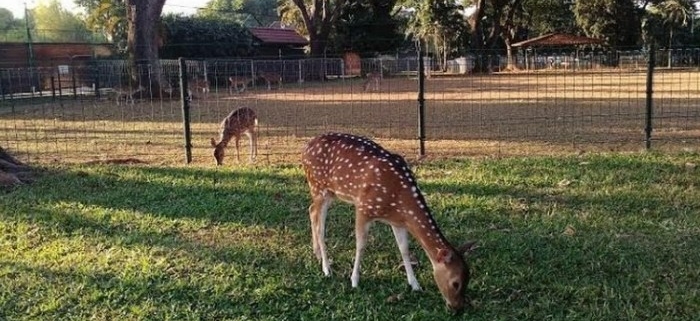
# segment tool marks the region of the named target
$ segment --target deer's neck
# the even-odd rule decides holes
[[[422,208],[416,207],[414,209],[406,210],[407,218],[406,227],[409,232],[419,243],[430,259],[433,263],[437,261],[438,253],[439,249],[451,249],[452,247],[440,230],[435,219],[431,215],[427,207]]]

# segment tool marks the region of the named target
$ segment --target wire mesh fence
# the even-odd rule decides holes
[[[183,164],[185,159],[183,104],[189,105],[192,155],[194,163],[213,163],[210,138],[218,136],[219,123],[231,110],[245,106],[255,109],[259,119],[258,162],[296,162],[300,149],[309,137],[328,131],[345,131],[372,137],[398,152],[408,156],[418,156],[418,57],[385,57],[360,60],[359,69],[340,58],[269,60],[248,59],[186,60],[188,100],[181,100],[179,63],[175,60],[162,60],[155,64],[133,68],[121,60],[87,60],[68,65],[40,68],[0,69],[0,145],[28,160],[40,162],[72,162],[134,158],[154,164]],[[424,87],[426,148],[428,156],[444,157],[483,155],[559,154],[592,151],[628,151],[644,149],[648,102],[652,102],[652,148],[666,150],[697,150],[700,139],[700,70],[695,49],[679,51],[669,59],[681,65],[668,69],[668,52],[658,51],[651,89],[647,85],[647,52],[614,53],[613,58],[579,53],[542,53],[541,57],[525,57],[526,51],[516,58],[520,65],[515,72],[468,73],[478,57],[465,57],[445,62],[426,58],[426,70],[429,75]],[[488,57],[493,71],[502,70],[503,56]],[[227,159],[224,163],[235,163],[236,159]]]

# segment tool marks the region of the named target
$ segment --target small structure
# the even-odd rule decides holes
[[[605,40],[570,34],[560,33],[551,33],[540,36],[512,44],[512,47],[525,49],[525,55],[526,69],[537,69],[541,64],[550,68],[578,68],[583,67],[579,58],[579,47],[586,45],[605,45]],[[572,56],[568,55],[550,55],[544,58],[537,55],[537,48],[543,48],[561,50],[574,47],[576,53]],[[532,54],[528,58],[528,52],[532,52]]]
[[[519,42],[512,44],[512,46],[517,48],[520,47],[524,48],[531,47],[569,47],[583,45],[601,45],[605,43],[604,40],[571,34],[555,33],[551,33]]]
[[[348,52],[343,55],[343,61],[345,68],[344,72],[345,76],[361,76],[361,69],[362,65],[360,56],[354,52]]]
[[[258,47],[257,53],[259,56],[274,57],[279,57],[302,56],[304,53],[304,46],[308,45],[308,40],[292,29],[277,27],[272,27],[268,28],[250,28],[248,29],[254,38],[254,42],[256,42]]]

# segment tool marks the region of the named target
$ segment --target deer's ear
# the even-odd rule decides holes
[[[451,260],[453,255],[452,251],[447,249],[439,249],[437,253],[437,262],[441,263],[446,264],[450,263]]]
[[[217,143],[216,145],[216,142],[214,138],[211,138],[211,143],[212,147],[216,147]]]
[[[459,252],[467,255],[472,252],[479,247],[476,241],[470,241],[466,242],[457,248],[457,252],[458,250]]]

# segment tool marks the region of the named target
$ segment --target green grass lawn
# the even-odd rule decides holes
[[[434,283],[429,262],[415,242],[411,244],[421,263],[416,273],[424,291],[412,292],[399,268],[400,256],[389,227],[378,224],[371,230],[359,288],[351,289],[349,279],[354,251],[352,208],[339,202],[331,208],[328,224],[328,244],[335,274],[326,279],[312,252],[307,210],[309,195],[300,167],[295,165],[256,167],[159,167],[115,165],[74,165],[50,168],[36,183],[0,195],[0,320],[367,320],[694,320],[700,315],[700,179],[699,154],[638,154],[567,157],[432,161],[414,166],[419,182],[443,232],[453,243],[478,239],[480,246],[469,258],[474,275],[468,291],[474,306],[458,318],[449,314]]]

